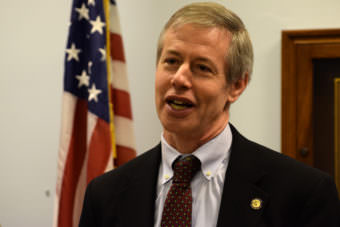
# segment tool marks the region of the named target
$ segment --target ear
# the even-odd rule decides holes
[[[246,72],[243,78],[242,78],[230,85],[229,84],[228,93],[228,101],[230,104],[236,101],[240,96],[247,86],[249,81],[249,76],[248,72]]]

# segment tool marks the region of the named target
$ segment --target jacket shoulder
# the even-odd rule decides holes
[[[266,212],[268,217],[277,217],[279,220],[270,220],[274,222],[290,223],[281,226],[310,226],[306,223],[319,223],[312,226],[338,226],[339,221],[340,204],[336,187],[333,178],[322,171],[312,167],[271,149],[249,140],[244,137],[234,128],[232,128],[233,136],[233,142],[232,142],[229,173],[235,178],[239,178],[251,183],[267,195],[270,200],[267,204]]]
[[[160,151],[160,145],[158,145],[153,148],[147,151],[119,167],[101,175],[92,180],[90,183],[93,187],[98,188],[99,191],[105,191],[105,189],[110,189],[115,188],[115,192],[118,193],[126,187],[130,182],[135,180],[141,178],[152,175],[155,175],[155,172],[158,172],[158,168],[160,161],[161,152]]]
[[[233,137],[233,141],[232,150],[237,150],[231,155],[237,156],[236,159],[244,161],[246,166],[255,167],[266,170],[270,174],[285,178],[286,177],[290,177],[294,178],[303,177],[306,181],[306,178],[316,179],[320,177],[324,177],[329,178],[330,176],[322,171],[318,169],[314,168],[292,158],[279,152],[273,150],[265,146],[259,144],[246,138],[239,133],[234,127],[232,127]]]

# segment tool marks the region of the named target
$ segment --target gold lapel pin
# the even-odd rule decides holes
[[[252,198],[250,205],[253,210],[258,210],[262,208],[262,204],[263,202],[262,200],[258,198],[254,198],[253,200]]]

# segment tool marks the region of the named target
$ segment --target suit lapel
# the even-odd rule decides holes
[[[250,142],[240,135],[235,128],[231,125],[233,140],[231,148],[231,154],[225,179],[217,226],[220,227],[246,226],[250,227],[257,226],[261,219],[262,214],[269,200],[269,195],[259,187],[260,181],[264,178],[266,174],[261,167],[261,164],[254,162],[256,153],[249,146]],[[154,226],[154,215],[158,174],[161,157],[161,146],[159,145],[150,151],[137,168],[140,170],[136,175],[131,177],[121,198],[121,211],[119,216],[122,218],[122,226]],[[252,208],[251,202],[255,199],[260,199],[261,207]]]
[[[269,195],[258,186],[261,180],[266,174],[261,167],[261,164],[254,162],[255,158],[256,152],[252,151],[249,145],[250,142],[240,135],[235,128],[231,125],[233,140],[231,148],[231,154],[225,179],[218,220],[217,227],[229,226],[227,227],[240,226],[257,226],[261,219],[262,214],[269,199]]]
[[[124,193],[123,192],[122,200],[120,204],[122,204],[121,211],[121,216],[123,219],[123,226],[154,226],[154,216],[156,193],[156,189],[159,167],[160,162],[161,158],[161,147],[162,146],[158,145],[149,152],[145,158],[136,169],[140,170],[136,175],[132,177]]]

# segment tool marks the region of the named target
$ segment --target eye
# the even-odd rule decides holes
[[[197,66],[200,71],[205,72],[212,72],[211,68],[203,64],[198,64],[198,66]]]
[[[179,60],[175,58],[166,58],[164,59],[164,63],[165,63],[169,65],[174,65],[179,63]]]

